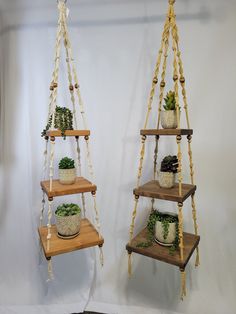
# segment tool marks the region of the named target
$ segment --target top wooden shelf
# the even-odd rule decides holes
[[[191,135],[193,134],[193,130],[191,129],[142,129],[140,132],[141,135],[151,136],[160,135],[167,136],[176,135],[174,136],[181,135]]]
[[[169,189],[160,187],[159,182],[155,180],[152,180],[137,188],[133,191],[135,195],[140,196],[148,197],[165,200],[177,202],[182,202],[186,200],[190,195],[194,194],[196,187],[195,185],[187,184],[182,183],[182,194],[180,197],[179,192],[179,186],[177,182],[174,187]]]
[[[89,136],[90,134],[90,130],[66,130],[65,132],[65,136],[75,136],[73,137],[80,136]],[[50,130],[46,132],[46,135],[49,137],[63,137],[61,133],[61,130]]]

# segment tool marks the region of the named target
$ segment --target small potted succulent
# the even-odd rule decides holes
[[[61,159],[59,163],[59,183],[67,185],[74,184],[76,180],[76,170],[74,160],[70,158],[66,157],[65,157]]]
[[[65,133],[66,130],[73,130],[73,115],[70,109],[69,108],[56,106],[55,113],[54,128],[57,129],[61,130],[61,134],[64,138],[65,139],[66,138]],[[52,115],[50,115],[48,123],[45,128],[42,132],[40,136],[45,137],[47,132],[50,128],[52,125]]]
[[[171,188],[174,186],[175,182],[175,174],[177,173],[178,167],[178,160],[177,156],[173,156],[169,155],[164,158],[161,163],[161,167],[160,171],[159,180],[160,187],[165,188]]]
[[[156,242],[161,245],[165,246],[169,246],[169,253],[172,254],[177,250],[179,243],[179,225],[178,216],[173,213],[163,212],[163,213],[157,210],[153,210],[150,214],[147,224],[147,235],[146,242],[137,243],[137,247],[147,248],[148,247],[153,246],[154,242]]]
[[[76,204],[70,203],[72,204],[63,204],[58,206],[56,212],[55,210],[56,225],[58,236],[62,238],[71,238],[76,237],[79,233],[80,229],[81,217],[81,211],[80,207]]]
[[[161,113],[161,124],[164,129],[173,129],[177,128],[177,122],[176,105],[175,92],[171,91],[169,91],[164,99],[165,103],[163,106],[165,110],[162,110]]]

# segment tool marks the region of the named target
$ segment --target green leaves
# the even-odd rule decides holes
[[[177,173],[178,167],[178,160],[177,156],[174,155],[174,156],[169,155],[167,156],[163,159],[161,163],[161,167],[160,171],[163,172],[168,172]]]
[[[169,230],[169,224],[171,223],[175,223],[176,225],[176,233],[175,240],[172,246],[170,247],[169,252],[172,256],[178,247],[179,243],[179,239],[178,230],[179,230],[178,225],[178,217],[170,214],[164,213],[162,213],[156,210],[155,210],[150,213],[147,225],[148,234],[147,235],[147,242],[143,242],[139,243],[135,246],[145,248],[152,246],[154,241],[155,230],[156,222],[159,221],[161,222],[163,229],[163,236],[165,240],[168,236]]]
[[[76,204],[71,203],[69,204],[63,204],[58,206],[56,211],[55,212],[56,215],[63,217],[76,215],[80,213],[81,211],[80,207]]]
[[[65,140],[65,131],[68,130],[73,130],[73,115],[70,109],[63,107],[56,106],[55,114],[54,127],[60,130],[61,130],[61,134],[64,138]],[[41,135],[42,137],[46,136],[46,132],[49,130],[52,125],[52,115],[50,115],[48,123],[45,128],[42,132]]]
[[[59,163],[59,169],[71,169],[75,168],[75,164],[74,160],[68,157],[65,157],[61,159]]]
[[[166,96],[166,98],[164,98],[165,104],[164,106],[163,104],[164,109],[168,111],[169,110],[176,110],[176,105],[175,92],[171,91],[169,91]]]

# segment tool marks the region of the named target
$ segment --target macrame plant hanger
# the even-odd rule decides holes
[[[103,266],[103,255],[102,248],[104,241],[101,235],[100,230],[99,214],[96,202],[96,186],[82,177],[81,153],[79,140],[81,136],[85,138],[86,156],[89,173],[93,183],[94,178],[94,173],[91,158],[89,137],[91,132],[88,129],[85,115],[84,106],[81,95],[79,82],[74,62],[67,24],[68,10],[66,6],[66,1],[59,1],[58,4],[59,15],[55,49],[54,69],[50,86],[49,108],[48,112],[47,123],[51,120],[51,128],[46,132],[45,141],[43,179],[41,186],[43,192],[39,232],[40,240],[45,256],[48,261],[48,280],[53,279],[52,264],[52,256],[98,245],[100,252],[100,261]],[[62,137],[61,130],[55,130],[54,125],[56,112],[58,85],[59,68],[61,53],[61,48],[62,42],[65,48],[70,97],[73,110],[73,115],[74,129],[65,131],[65,137],[74,136],[76,141],[76,147],[78,171],[79,176],[75,184],[71,185],[71,189],[64,185],[64,191],[62,185],[58,188],[57,180],[53,180],[54,172],[55,142],[56,137]],[[55,227],[51,223],[53,212],[53,197],[63,195],[76,194],[81,193],[81,198],[83,214],[80,233],[75,239],[67,240],[59,239],[56,234]],[[91,192],[93,203],[95,218],[95,228],[92,224],[86,217],[86,206],[85,193]],[[76,102],[76,96],[78,101],[78,106],[82,119],[82,129],[78,129],[78,124],[76,112],[77,107]],[[48,199],[47,225],[43,227],[43,221],[46,203],[46,195]],[[49,180],[46,180],[48,167],[49,169]],[[50,148],[48,157],[48,143]]]
[[[157,58],[148,103],[146,116],[143,130],[141,130],[141,147],[136,188],[134,192],[135,199],[130,228],[130,235],[129,242],[126,247],[128,254],[128,272],[130,276],[132,272],[131,257],[132,252],[138,253],[144,255],[172,264],[179,267],[181,274],[181,300],[186,294],[186,280],[185,267],[194,250],[196,249],[196,259],[195,264],[196,268],[200,264],[199,259],[199,250],[198,245],[200,238],[198,234],[198,228],[196,214],[195,198],[194,171],[191,144],[193,131],[190,128],[185,82],[181,53],[179,47],[179,38],[174,7],[175,0],[169,0],[169,5],[162,36],[161,45]],[[136,243],[143,239],[144,230],[133,239],[135,220],[137,213],[138,202],[140,196],[151,197],[152,211],[154,208],[155,198],[160,199],[176,201],[178,209],[179,233],[179,251],[174,254],[173,258],[169,257],[167,259],[158,252],[158,245],[154,244],[152,248],[138,248]],[[151,188],[151,182],[140,187],[140,182],[142,174],[145,151],[145,146],[146,138],[151,135],[155,137],[155,141],[153,175],[153,179],[156,183],[157,173],[158,145],[161,136],[176,136],[178,164],[178,180],[177,195],[173,195],[171,191],[169,196],[163,195],[161,189]],[[160,116],[166,83],[165,79],[168,54],[170,43],[170,37],[172,38],[173,62],[173,78],[176,103],[177,125],[177,129],[160,129]],[[192,215],[195,234],[190,237],[183,234],[183,201],[189,196],[191,197]],[[187,135],[191,185],[182,184],[182,158],[181,145],[182,135]],[[158,109],[158,113],[156,129],[147,129],[156,90],[161,64],[162,68],[160,77]],[[181,129],[180,122],[180,106],[179,85],[182,91],[183,106],[186,118],[187,129]],[[189,241],[188,246],[191,250],[184,244],[185,240]]]

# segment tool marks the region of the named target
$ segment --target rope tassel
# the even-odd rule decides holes
[[[185,271],[181,271],[181,300],[183,300],[183,299],[186,295],[186,275]]]
[[[52,264],[52,260],[51,257],[48,261],[48,277],[47,282],[48,282],[54,279],[53,272]]]
[[[100,263],[103,268],[104,264],[104,256],[102,246],[99,246],[99,251],[100,251],[99,255],[100,259]]]
[[[128,253],[128,274],[130,278],[132,275],[132,266],[131,253]]]

